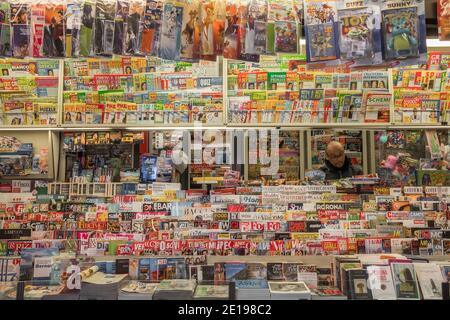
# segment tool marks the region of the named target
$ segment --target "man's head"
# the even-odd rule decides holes
[[[329,162],[333,165],[338,168],[342,168],[344,166],[345,160],[345,152],[344,148],[342,144],[336,141],[332,141],[327,145],[326,152],[326,157]]]

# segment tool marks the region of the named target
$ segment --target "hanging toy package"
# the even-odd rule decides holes
[[[358,1],[353,1],[343,1],[338,3],[338,10],[339,30],[340,34],[339,43],[340,57],[342,62],[347,64],[350,67],[374,65],[382,63],[381,32],[381,12],[378,5],[374,5],[372,0]]]
[[[306,41],[307,61],[311,63],[326,61],[326,64],[337,64],[339,61],[339,51],[337,11],[337,1],[327,1],[305,0],[304,8],[305,16],[305,33]]]
[[[410,1],[402,0],[392,0],[381,3],[383,24],[382,22],[384,59],[390,63],[390,67],[396,66],[407,65],[426,64],[427,60],[425,10],[424,0],[414,0]]]
[[[80,53],[80,34],[82,11],[82,2],[78,0],[73,0],[68,2],[65,17],[65,53],[66,57],[78,57]]]

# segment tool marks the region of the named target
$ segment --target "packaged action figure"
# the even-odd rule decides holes
[[[114,32],[113,53],[120,55],[123,53],[124,43],[124,38],[126,27],[126,22],[128,17],[129,11],[129,3],[124,0],[117,0],[116,5],[115,15],[114,22]]]
[[[12,30],[12,48],[14,57],[24,57],[30,55],[30,14],[30,5],[23,3],[15,3],[10,5],[10,18]]]
[[[161,32],[161,39],[159,51],[159,56],[164,59],[171,60],[179,60],[180,56],[181,48],[181,31],[182,27],[183,7],[180,5],[178,6],[173,3],[165,3],[163,11],[163,20]]]
[[[114,35],[114,29],[115,7],[116,5],[114,1],[108,0],[97,0],[96,5],[95,33],[94,40],[94,50],[95,54],[102,55],[110,55],[113,53]]]
[[[201,29],[200,20],[200,2],[196,0],[192,0],[194,1],[189,1],[184,4],[183,13],[182,25],[181,40],[181,51],[180,56],[181,60],[186,61],[193,61],[198,60],[199,56],[200,44],[200,27]]]
[[[239,5],[233,1],[229,0],[226,5],[226,21],[224,35],[224,50],[223,54],[225,58],[232,59],[237,59],[240,51],[239,46],[239,17],[238,13]]]
[[[90,56],[93,51],[93,38],[95,15],[95,2],[91,0],[86,0],[82,6],[82,12],[80,32],[80,37],[79,41],[80,49],[80,56]]]
[[[390,61],[390,66],[419,65],[425,65],[427,61],[426,30],[425,13],[425,6],[423,0],[390,0],[380,4],[382,17],[383,47],[383,57],[386,61]]]
[[[0,5],[0,56],[11,56],[12,53],[11,48],[11,36],[10,13],[10,4],[7,2],[2,2]]]
[[[80,53],[80,44],[79,42],[80,38],[80,34],[82,11],[82,5],[81,1],[74,0],[67,3],[66,13],[65,30],[65,51],[66,57],[78,57]]]
[[[43,56],[48,57],[64,57],[65,53],[64,38],[64,16],[65,8],[63,5],[59,5],[47,4],[45,7],[45,25],[43,31],[43,37],[42,50]]]
[[[379,6],[369,5],[367,6],[338,10],[339,28],[340,32],[339,43],[339,48],[341,61],[349,62],[353,62],[351,66],[374,65],[382,63],[381,36],[381,14]]]
[[[385,37],[384,47],[385,51],[385,57],[387,60],[398,59],[403,59],[411,57],[417,57],[419,54],[418,42],[419,44],[418,31],[418,24],[417,7],[411,7],[409,8],[395,9],[383,11],[383,33]]]
[[[147,0],[145,8],[143,27],[142,35],[141,50],[143,54],[149,54],[153,55],[158,56],[161,33],[162,16],[163,6],[163,1],[159,0]]]
[[[144,13],[145,7],[145,2],[138,0],[134,0],[129,2],[129,13],[127,18],[125,38],[124,53],[127,54],[140,54],[141,43],[142,37],[142,21]]]

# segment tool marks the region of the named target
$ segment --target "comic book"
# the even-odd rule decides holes
[[[438,11],[437,15],[438,19],[438,25],[439,39],[442,41],[450,40],[450,1],[448,0],[438,0]]]
[[[82,5],[81,1],[73,0],[67,3],[66,11],[65,30],[65,51],[66,57],[78,57],[80,54],[80,33],[82,13]]]
[[[45,13],[46,7],[42,4],[31,5],[31,19],[32,41],[32,57],[42,57],[43,55],[42,46],[43,48],[44,33],[45,17]]]
[[[353,7],[347,10],[345,4],[349,5],[352,3],[340,2],[340,10],[338,10],[339,28],[340,33],[339,40],[339,48],[341,60],[349,62],[352,61],[352,66],[369,65],[374,65],[382,63],[381,36],[381,14],[379,6],[372,5],[363,7]]]
[[[163,11],[163,18],[161,32],[161,39],[159,51],[159,56],[164,59],[171,60],[179,60],[180,56],[181,48],[181,34],[183,11],[183,7],[181,3],[165,3]]]
[[[161,35],[162,12],[163,10],[163,1],[159,0],[147,0],[145,8],[143,23],[142,37],[141,48],[141,52],[145,54],[158,55]]]
[[[30,6],[27,4],[11,4],[10,9],[10,19],[12,27],[11,35],[12,37],[12,48],[14,57],[24,57],[30,55]]]
[[[386,60],[399,59],[404,59],[412,57],[419,57],[419,28],[418,11],[417,7],[407,7],[409,8],[391,9],[382,11],[384,42],[383,44],[384,48],[384,57]]]
[[[199,55],[200,43],[200,28],[201,26],[199,22],[200,20],[200,1],[195,0],[184,3],[182,23],[181,42],[181,49],[180,56],[181,60],[188,61],[193,61],[198,60]]]
[[[11,51],[11,36],[10,13],[10,4],[7,2],[2,2],[0,5],[0,56],[11,56],[12,52]]]
[[[305,14],[305,33],[306,41],[307,61],[310,62],[329,61],[339,59],[338,27],[338,23],[336,1],[325,1],[305,0],[305,6],[304,10]]]
[[[82,7],[82,11],[81,24],[79,38],[79,42],[80,56],[90,56],[93,51],[93,38],[94,32],[95,10],[96,6],[94,1],[90,0],[84,0]]]

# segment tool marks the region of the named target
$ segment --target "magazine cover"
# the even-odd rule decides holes
[[[147,0],[145,8],[142,36],[141,50],[143,54],[149,54],[158,56],[159,45],[161,36],[162,11],[163,11],[163,0]],[[194,25],[197,21],[193,21]],[[194,35],[194,31],[192,31],[192,35]],[[192,27],[192,22],[189,26]],[[188,32],[190,31],[188,27]]]
[[[445,41],[450,40],[450,0],[438,0],[438,15],[437,13],[438,21],[438,26],[439,38],[441,41]]]
[[[113,48],[113,53],[119,55],[123,54],[124,46],[124,37],[126,29],[126,22],[128,17],[129,11],[129,2],[122,0],[117,0],[115,9],[114,18],[114,25]]]
[[[109,55],[113,54],[114,28],[115,8],[116,4],[114,1],[108,0],[97,0],[96,5],[95,23],[94,46],[94,53],[100,55]]]
[[[65,31],[65,51],[66,57],[78,57],[80,53],[80,42],[79,44],[80,37],[80,33],[82,13],[82,6],[81,1],[73,1],[68,3],[67,4],[66,12]]]
[[[42,51],[44,36],[45,16],[45,12],[46,6],[42,4],[31,5],[31,19],[32,41],[32,57],[43,57],[43,51]]]
[[[199,57],[200,31],[201,26],[199,22],[200,22],[200,2],[196,0],[190,1],[184,4],[183,13],[182,23],[181,42],[181,49],[180,56],[181,60],[186,61],[194,61]]]
[[[443,276],[439,265],[432,263],[414,263],[414,267],[417,273],[417,276],[423,297],[423,299],[428,300],[442,300],[442,283],[446,281]]]
[[[309,62],[330,61],[339,59],[338,26],[338,19],[337,14],[336,1],[327,1],[305,0],[305,33],[306,41],[307,61]]]
[[[12,37],[12,45],[13,55],[16,57],[24,57],[30,55],[30,45],[29,41],[30,37],[30,7],[26,4],[11,4],[10,9],[10,19],[12,27],[11,35]]]
[[[91,0],[87,0],[83,3],[82,12],[81,23],[79,44],[80,48],[80,56],[90,56],[93,51],[93,38],[95,15],[95,2]]]
[[[12,52],[11,51],[11,37],[10,14],[10,4],[7,2],[2,2],[0,5],[0,56],[11,56]]]
[[[160,44],[159,53],[160,58],[170,60],[179,60],[180,56],[181,46],[182,19],[183,15],[183,8],[181,4],[176,5],[172,3],[167,3],[164,5],[162,26],[161,35],[161,40]]]
[[[129,8],[129,13],[127,19],[126,28],[124,50],[125,48],[125,54],[139,54],[141,46],[141,34],[142,24],[145,7],[145,3],[139,0],[130,1]]]
[[[64,40],[64,15],[65,7],[62,5],[45,5],[45,23],[43,35],[42,52],[43,56],[48,57],[64,57],[65,53]]]
[[[341,60],[348,62],[352,62],[352,66],[370,65],[374,65],[382,63],[381,37],[381,12],[378,6],[357,7],[357,8],[338,10],[339,28],[339,48]],[[346,4],[342,2],[338,4]]]

